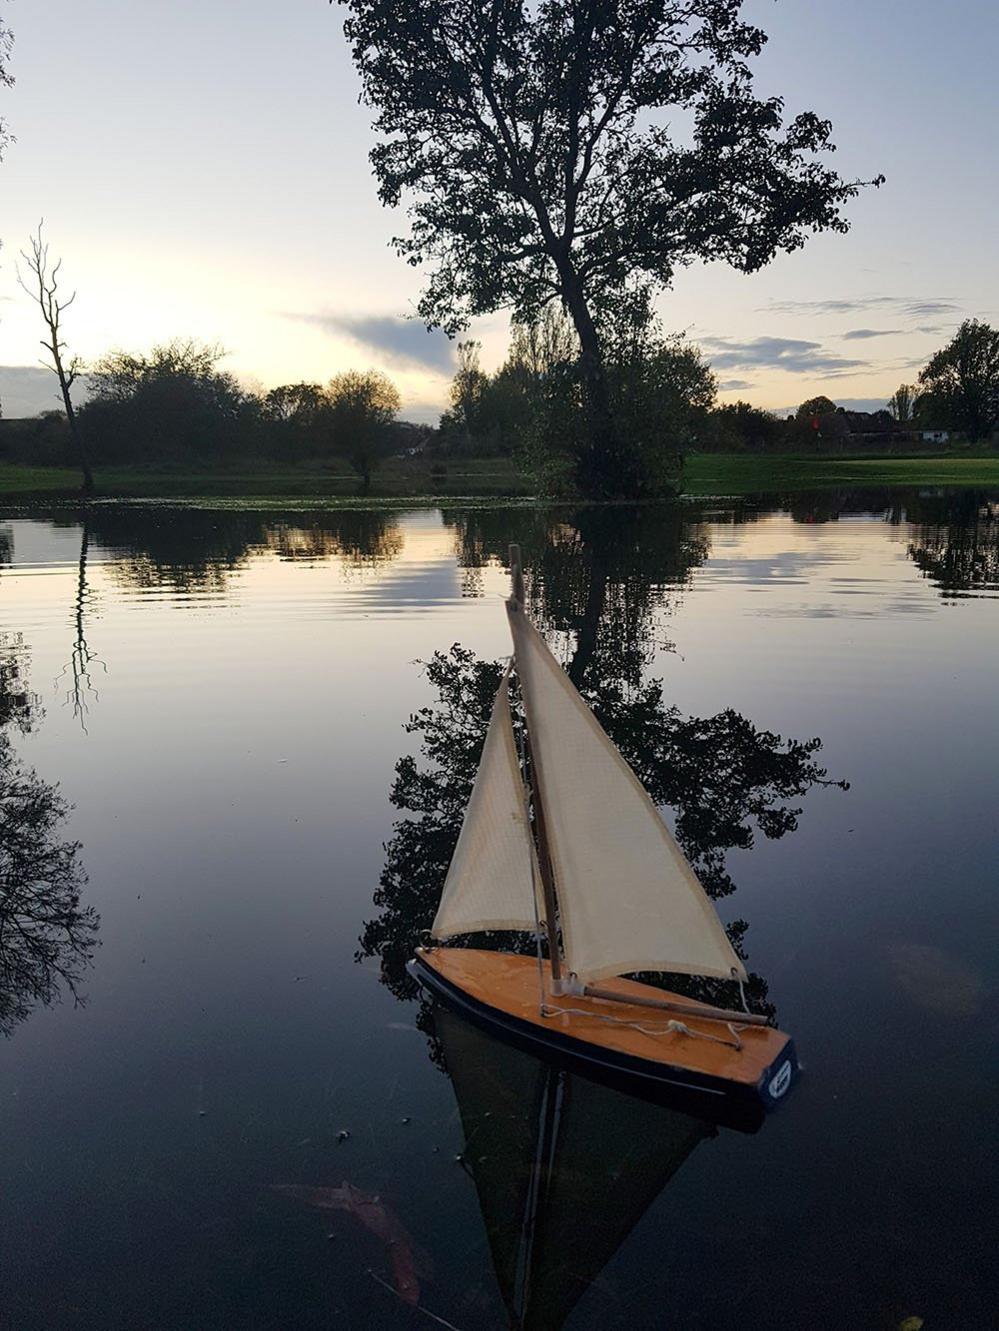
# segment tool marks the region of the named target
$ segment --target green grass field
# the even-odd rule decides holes
[[[97,497],[150,498],[312,497],[318,501],[449,497],[492,498],[529,498],[533,486],[508,458],[472,459],[443,466],[419,458],[392,459],[376,473],[369,493],[361,496],[357,478],[345,465],[236,468],[198,471],[113,468],[97,470]],[[690,456],[684,470],[684,491],[691,496],[738,496],[756,493],[833,488],[999,486],[999,453],[959,453],[937,455],[821,458],[778,455],[758,456],[706,454]],[[0,498],[73,497],[79,495],[79,475],[73,470],[0,464]]]
[[[957,454],[865,457],[849,456],[823,458],[777,455],[759,456],[701,454],[690,458],[684,472],[684,490],[691,495],[743,495],[766,492],[837,488],[867,488],[888,486],[931,487],[967,486],[980,487],[999,486],[999,452]]]
[[[440,467],[421,459],[391,459],[375,473],[368,496],[362,495],[357,475],[344,464],[286,466],[261,464],[253,467],[208,469],[200,471],[164,468],[159,470],[119,467],[95,469],[96,497],[167,498],[263,496],[313,497],[317,499],[402,498],[436,496],[529,497],[532,487],[508,459],[470,459]],[[24,467],[0,463],[0,497],[51,496],[78,496],[80,488],[79,473],[73,469]]]

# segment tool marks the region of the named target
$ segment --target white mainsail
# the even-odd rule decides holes
[[[511,721],[507,670],[497,692],[476,778],[431,932],[437,940],[475,931],[506,929],[535,931],[536,923],[534,900],[538,896],[538,919],[544,919],[540,880],[525,808],[524,790]]]
[[[551,653],[517,601],[507,602],[518,674],[526,708],[536,789],[540,793],[561,921],[566,969],[585,982],[625,973],[648,970],[745,979],[745,972],[708,897],[650,798]]]

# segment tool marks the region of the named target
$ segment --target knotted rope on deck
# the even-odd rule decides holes
[[[544,1018],[559,1015],[578,1015],[637,1030],[641,1033],[652,1037],[664,1034],[675,1034],[708,1040],[741,1051],[743,1047],[738,1030],[746,1028],[730,1023],[725,1023],[732,1037],[732,1041],[703,1031],[694,1030],[681,1021],[672,1019],[657,1027],[649,1027],[638,1021],[597,1012],[542,1003],[541,1014]]]

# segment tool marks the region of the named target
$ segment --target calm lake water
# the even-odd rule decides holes
[[[366,513],[144,506],[9,510],[0,520],[1,892],[18,893],[20,930],[0,920],[0,1328],[201,1331],[216,1328],[646,1328],[891,1328],[919,1316],[928,1331],[972,1331],[997,1325],[996,1217],[999,503],[984,494],[787,496],[771,503],[566,511],[490,508]],[[807,1069],[792,1097],[752,1136],[564,1077],[419,1002],[400,967],[430,920],[473,762],[492,663],[507,655],[505,551],[511,539],[523,546],[531,611],[669,815],[746,951],[757,1001],[772,1003]],[[49,851],[67,889],[86,870],[78,908],[44,921],[51,906],[15,843]],[[18,760],[74,807],[40,827],[38,802],[11,785]],[[87,1003],[50,1003],[56,968],[70,974]],[[424,707],[436,747],[428,759],[405,723]],[[561,1104],[557,1135],[543,1125],[554,1094]],[[449,652],[436,674],[419,666]]]

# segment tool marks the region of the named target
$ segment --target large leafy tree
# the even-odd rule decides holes
[[[91,367],[89,379],[91,398],[79,413],[87,442],[96,458],[113,461],[168,460],[216,457],[242,449],[256,419],[257,403],[219,363],[226,353],[220,346],[189,339],[174,339],[142,355],[117,350],[104,356]]]
[[[773,413],[756,407],[747,402],[740,400],[733,403],[724,404],[716,408],[712,415],[713,434],[717,445],[723,449],[766,451],[776,448],[784,436],[784,423]]]
[[[900,424],[909,424],[913,420],[917,401],[919,395],[916,386],[904,383],[899,385],[895,392],[888,401],[887,408],[893,419]]]
[[[323,387],[317,383],[300,382],[273,387],[261,400],[261,413],[269,452],[284,458],[296,459],[320,455],[329,447],[330,421],[329,401]]]
[[[483,399],[487,396],[490,385],[489,376],[482,370],[479,357],[482,345],[473,339],[457,343],[458,366],[450,389],[450,408],[441,418],[441,431],[448,448],[468,451],[473,446],[472,442],[489,426],[483,419]]]
[[[397,416],[401,403],[399,391],[388,376],[377,370],[342,372],[331,379],[327,391],[330,415],[335,447],[342,452],[361,479],[364,490],[369,488],[373,470],[378,467],[392,445],[391,426]]]
[[[605,331],[629,306],[628,296],[669,285],[677,270],[698,260],[723,260],[748,273],[803,244],[809,232],[847,229],[841,209],[862,183],[844,180],[816,156],[831,148],[829,122],[808,111],[785,122],[782,99],[756,96],[749,64],[767,40],[762,30],[741,20],[741,0],[407,0],[341,0],[349,12],[345,29],[380,138],[371,155],[382,200],[391,206],[407,203],[412,228],[395,245],[410,263],[432,265],[419,310],[428,323],[456,333],[474,316],[507,307],[528,322],[550,301],[562,301],[578,334],[590,447],[612,458],[627,445],[615,422],[605,368]]]
[[[814,418],[833,413],[836,409],[836,404],[825,395],[818,395],[801,403],[796,412],[796,419],[800,422],[811,422]]]
[[[963,322],[951,342],[935,354],[918,376],[923,392],[921,405],[928,420],[935,415],[954,428],[964,431],[972,442],[988,438],[999,424],[999,331],[985,323],[972,319]]]

